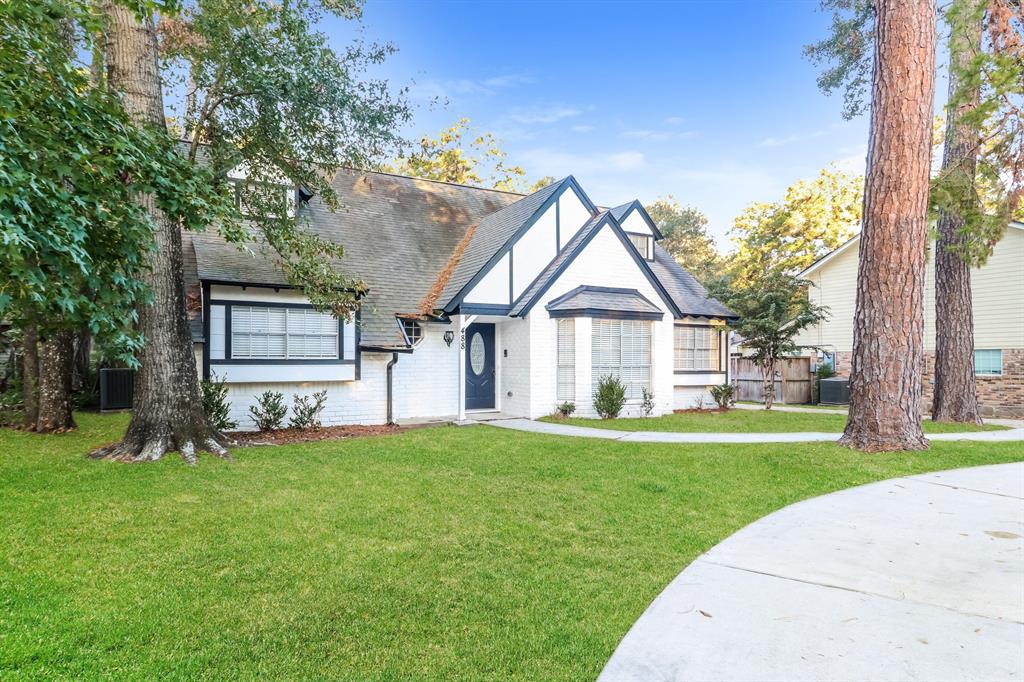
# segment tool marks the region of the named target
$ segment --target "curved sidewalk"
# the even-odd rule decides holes
[[[683,432],[621,431],[536,421],[518,418],[481,422],[495,427],[546,434],[636,442],[696,443],[757,443],[835,441],[843,434],[837,433],[811,432],[755,433]],[[1004,430],[931,434],[926,437],[932,441],[1024,441],[1024,427]]]
[[[608,682],[651,680],[999,680],[1024,678],[1024,462],[908,476],[854,488],[793,504],[745,527],[694,561],[659,595],[623,639],[598,679]]]

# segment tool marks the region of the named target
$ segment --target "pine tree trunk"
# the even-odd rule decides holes
[[[930,161],[930,141],[934,89],[936,10],[934,0],[878,0],[876,7],[876,35],[871,120],[857,286],[848,423],[840,444],[865,451],[912,450],[928,448],[921,426],[925,265]]]
[[[177,450],[187,462],[194,464],[198,448],[226,457],[227,452],[220,443],[220,435],[210,425],[203,411],[197,372],[186,313],[181,237],[178,226],[157,208],[154,197],[141,195],[135,199],[146,209],[154,223],[156,247],[149,256],[149,269],[145,276],[153,301],[139,309],[139,328],[144,336],[145,344],[139,356],[140,367],[135,377],[132,419],[122,442],[96,450],[91,456],[127,461],[157,460],[168,450]],[[105,48],[108,88],[121,96],[125,108],[138,124],[165,128],[156,30],[151,18],[140,24],[131,10],[110,0],[104,0],[99,4],[107,22]]]
[[[942,212],[937,223],[938,236],[935,250],[936,332],[935,382],[932,409],[932,420],[981,424],[974,370],[973,309],[969,263],[956,251],[965,243],[964,220],[960,215]],[[962,124],[962,116],[977,106],[981,91],[975,87],[970,99],[955,110],[949,108],[943,158],[943,173],[956,177],[956,185],[970,189],[973,196],[980,136],[976,130]],[[966,67],[980,48],[982,23],[980,19],[965,30],[952,29],[949,42],[950,52],[949,97],[953,98],[963,85],[958,77],[957,66]]]
[[[74,334],[69,331],[62,331],[53,334],[39,345],[39,399],[38,418],[34,430],[41,432],[58,432],[74,429],[75,425],[72,413],[71,394],[71,383],[74,349]]]
[[[24,427],[31,430],[35,429],[39,414],[39,371],[38,338],[35,326],[29,324],[24,330],[22,344],[22,383],[24,414]]]

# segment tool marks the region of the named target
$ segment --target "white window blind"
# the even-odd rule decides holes
[[[309,309],[249,306],[231,306],[231,357],[237,359],[261,359],[276,360],[299,359],[338,359],[338,321],[329,314]]]
[[[618,377],[626,386],[628,399],[640,399],[642,387],[650,388],[651,368],[651,329],[649,321],[631,320],[614,320],[594,319],[592,329],[592,384],[595,391],[601,378],[608,375]]]
[[[556,399],[564,401],[575,401],[575,320],[571,319],[557,319],[557,378]]]
[[[720,371],[721,367],[719,340],[720,335],[718,328],[710,327],[676,326],[674,330],[674,362],[676,370],[693,370]]]
[[[644,258],[649,260],[653,259],[653,255],[651,252],[651,242],[652,238],[649,236],[639,234],[629,233],[627,235],[630,240]]]

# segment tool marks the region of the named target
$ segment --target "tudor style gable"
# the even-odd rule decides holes
[[[598,211],[573,177],[569,176],[480,221],[442,296],[445,311],[451,312],[457,308],[506,312]]]

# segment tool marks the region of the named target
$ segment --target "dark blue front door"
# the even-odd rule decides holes
[[[473,323],[466,328],[466,350],[465,354],[466,374],[466,409],[493,409],[495,405],[495,325],[491,323]]]

